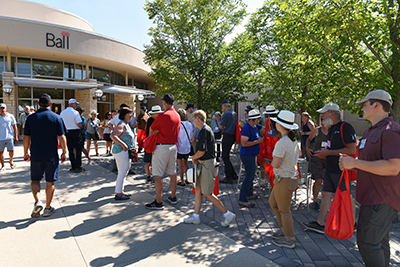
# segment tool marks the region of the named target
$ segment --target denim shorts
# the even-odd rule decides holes
[[[34,181],[40,181],[43,177],[45,174],[45,178],[46,182],[54,182],[58,180],[59,180],[59,170],[60,166],[59,161],[53,162],[47,161],[49,162],[41,162],[31,161],[31,180]]]

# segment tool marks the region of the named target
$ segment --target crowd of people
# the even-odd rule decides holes
[[[372,124],[358,143],[353,126],[341,120],[341,108],[336,103],[328,103],[317,111],[321,119],[318,126],[307,112],[301,114],[302,127],[300,132],[293,112],[286,110],[277,111],[273,105],[268,105],[262,115],[258,109],[247,106],[245,112],[245,122],[240,129],[237,115],[231,108],[229,101],[223,101],[221,107],[223,113],[215,112],[210,127],[207,123],[207,114],[202,110],[197,110],[190,102],[185,108],[174,109],[174,95],[167,94],[162,97],[164,112],[157,104],[148,111],[144,106],[136,119],[130,107],[122,103],[118,112],[106,112],[102,125],[95,110],[91,110],[89,119],[82,116],[83,111],[76,99],[70,99],[68,107],[59,116],[50,110],[52,103],[49,95],[43,94],[39,100],[40,109],[31,114],[27,105],[18,121],[19,127],[23,130],[24,160],[31,161],[31,187],[35,202],[31,217],[39,217],[44,207],[43,217],[49,216],[56,211],[51,205],[54,189],[54,183],[59,177],[60,160],[65,161],[68,148],[71,171],[78,173],[85,171],[82,167],[82,152],[86,155],[90,163],[90,148],[92,139],[97,157],[98,153],[99,128],[103,128],[107,155],[113,155],[118,171],[115,190],[115,200],[129,200],[130,194],[124,192],[124,183],[136,151],[145,150],[144,159],[147,182],[154,184],[156,196],[154,201],[144,205],[148,210],[164,210],[162,198],[164,172],[169,175],[171,192],[167,199],[173,205],[177,204],[176,187],[188,185],[188,160],[191,155],[195,174],[195,209],[193,215],[184,219],[185,223],[200,224],[200,208],[204,195],[225,215],[221,225],[227,227],[237,216],[228,210],[213,192],[218,172],[218,161],[223,160],[225,176],[218,182],[231,184],[239,178],[230,159],[231,149],[235,142],[240,143],[240,158],[246,174],[241,185],[238,204],[249,209],[256,205],[250,201],[258,197],[254,192],[254,181],[258,166],[262,165],[258,186],[270,186],[272,190],[268,201],[276,217],[280,229],[272,234],[272,243],[279,247],[295,248],[295,234],[290,207],[293,193],[299,185],[298,157],[308,158],[312,180],[314,178],[312,208],[319,212],[317,221],[301,222],[307,229],[323,234],[325,230],[325,220],[331,204],[332,197],[338,187],[346,191],[346,183],[339,184],[343,169],[357,170],[356,200],[361,204],[357,224],[357,242],[362,258],[367,266],[388,266],[390,258],[389,226],[400,207],[400,127],[389,115],[392,103],[392,97],[384,90],[375,90],[356,103],[362,107],[363,117]],[[6,104],[0,103],[0,154],[1,172],[5,168],[3,151],[7,147],[10,158],[10,167],[15,168],[13,161],[14,142],[18,142],[18,130],[15,118],[7,112]],[[40,201],[40,180],[45,176],[46,183],[46,205]],[[155,151],[146,151],[145,142],[152,135],[156,138]],[[355,221],[355,202],[351,199],[352,213]],[[59,146],[63,150],[60,157],[58,153]],[[192,120],[188,122],[188,114],[192,114]],[[87,141],[84,150],[84,137]]]

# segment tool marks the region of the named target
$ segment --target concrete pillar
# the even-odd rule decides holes
[[[11,72],[12,67],[11,52],[9,51],[7,51],[7,64],[6,68],[7,66],[7,71],[10,72]]]
[[[14,82],[14,73],[12,72],[3,72],[2,74],[3,84],[10,84],[13,88],[13,90],[7,98],[5,91],[4,93],[3,91],[3,102],[6,104],[7,108],[7,112],[14,115],[15,118],[18,119],[18,112],[17,93],[17,88]]]
[[[90,78],[89,75],[89,64],[86,60],[85,65],[86,75],[85,79],[89,79]]]
[[[128,72],[126,70],[125,72],[125,85],[128,86],[129,82]]]

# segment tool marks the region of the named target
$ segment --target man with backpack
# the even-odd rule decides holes
[[[329,127],[327,138],[327,147],[314,152],[314,156],[326,159],[326,166],[323,172],[323,187],[321,197],[321,202],[319,215],[316,221],[306,222],[302,222],[302,225],[306,228],[321,234],[324,234],[325,226],[325,219],[330,207],[332,194],[336,192],[342,172],[339,166],[339,157],[341,154],[354,155],[356,152],[356,140],[354,128],[348,123],[341,120],[341,114],[339,106],[333,103],[328,103],[322,108],[316,111],[321,113],[321,120],[325,127]],[[353,217],[355,216],[355,206],[353,198],[351,198],[352,201]],[[344,182],[340,186],[343,191],[346,190],[346,186]]]

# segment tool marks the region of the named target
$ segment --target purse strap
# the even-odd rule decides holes
[[[188,133],[184,124],[181,122],[182,127],[183,126],[186,133],[187,137],[189,141],[190,144],[190,140],[188,134]]]

